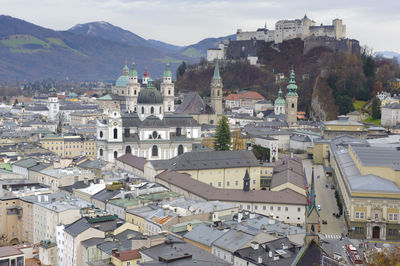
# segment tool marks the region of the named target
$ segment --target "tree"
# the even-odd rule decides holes
[[[381,106],[380,100],[376,97],[375,97],[372,103],[372,118],[375,119],[380,119],[381,117],[381,109],[380,104]]]
[[[252,148],[253,153],[258,160],[265,162],[270,160],[270,149],[263,147],[259,145],[253,145]]]
[[[231,142],[231,134],[229,125],[228,120],[224,115],[219,121],[217,126],[216,129],[216,133],[215,137],[214,148],[216,151],[225,150],[230,150]]]
[[[182,61],[182,62],[179,66],[177,70],[176,77],[177,75],[177,79],[178,81],[180,77],[182,77],[185,72],[187,67],[185,61]]]

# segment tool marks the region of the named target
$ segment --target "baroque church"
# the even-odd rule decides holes
[[[151,160],[168,159],[192,150],[193,143],[199,143],[198,139],[201,134],[201,126],[191,115],[174,113],[174,85],[172,81],[172,74],[167,63],[159,90],[153,86],[153,82],[146,69],[141,84],[138,79],[138,75],[133,62],[130,70],[125,63],[122,74],[117,80],[115,85],[112,89],[113,95],[118,95],[126,103],[119,108],[112,108],[104,110],[103,120],[97,121],[97,146],[98,158],[112,162],[117,158],[128,153]]]

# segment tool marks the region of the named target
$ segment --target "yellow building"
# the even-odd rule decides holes
[[[326,121],[323,125],[323,137],[326,139],[332,139],[341,135],[347,135],[352,136],[356,138],[362,139],[366,138],[367,134],[364,124],[354,121],[349,120],[349,117],[345,116],[338,116],[338,120]]]
[[[21,220],[22,214],[22,209],[20,206],[20,200],[15,197],[3,197],[0,201],[0,246],[7,245],[15,245],[20,243],[22,239],[22,224]]]
[[[127,251],[114,251],[111,256],[111,263],[116,266],[135,266],[142,261],[141,256],[141,255],[138,250],[131,250]]]
[[[259,162],[251,151],[247,150],[237,150],[235,151],[220,151],[198,152],[189,152],[185,153],[180,156],[167,160],[161,160],[149,161],[145,164],[144,171],[144,176],[151,181],[154,181],[154,177],[167,169],[176,171],[176,172],[189,174],[192,178],[204,183],[208,184],[214,187],[226,189],[243,189],[243,178],[248,170],[250,178],[250,189],[260,190],[262,186],[262,180],[271,177],[273,172],[273,168],[272,164]]]
[[[344,207],[344,214],[350,236],[356,238],[376,239],[387,240],[400,240],[400,151],[392,148],[371,146],[362,141],[346,136],[342,136],[331,141],[329,162],[333,170],[335,179]]]
[[[85,155],[90,158],[96,158],[96,142],[95,138],[85,138],[79,135],[67,135],[65,136],[54,134],[50,135],[47,135],[39,140],[42,147],[53,152],[58,155],[62,157],[71,158],[78,156],[83,156]]]

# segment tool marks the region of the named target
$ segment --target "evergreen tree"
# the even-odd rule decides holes
[[[182,77],[185,72],[187,67],[185,61],[182,61],[182,62],[179,66],[177,70],[176,77],[177,75],[177,79],[178,81],[180,77]]]
[[[380,101],[379,99],[375,97],[372,103],[372,118],[375,119],[379,119],[381,118],[381,114]]]
[[[219,121],[217,126],[216,129],[216,133],[214,145],[214,149],[217,151],[222,150],[230,150],[231,142],[231,134],[229,125],[228,120],[224,115]]]

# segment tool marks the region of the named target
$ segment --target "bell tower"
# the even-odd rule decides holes
[[[211,81],[211,106],[212,106],[214,110],[216,115],[222,115],[222,110],[223,112],[222,105],[222,92],[223,88],[222,79],[220,76],[218,59],[215,63],[214,73],[213,77]]]
[[[295,79],[295,73],[293,69],[290,72],[289,83],[287,87],[286,102],[286,119],[289,125],[297,123],[297,112],[298,100],[297,87]]]
[[[138,76],[137,72],[135,68],[135,64],[133,61],[132,64],[131,68],[129,72],[129,79],[127,83],[126,107],[126,108],[128,112],[137,112],[137,100],[140,90],[140,84],[138,81]]]
[[[172,81],[172,74],[170,68],[169,62],[167,62],[165,70],[163,74],[163,79],[161,85],[160,83],[160,88],[163,96],[163,100],[164,112],[167,113],[173,113],[174,111],[174,85]]]

